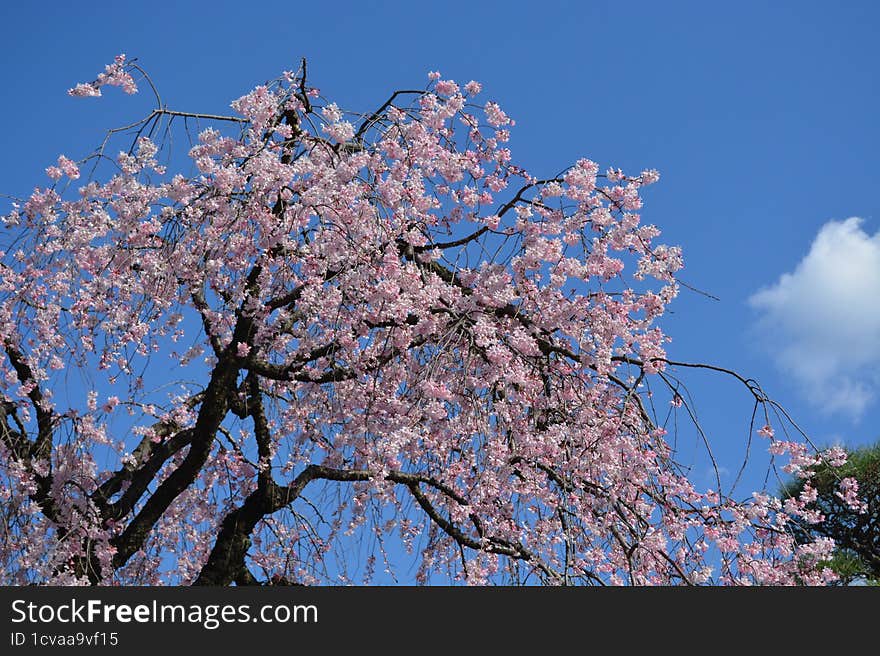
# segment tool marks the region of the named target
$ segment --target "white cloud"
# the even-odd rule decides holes
[[[880,293],[880,231],[870,237],[862,228],[862,219],[854,217],[841,221],[830,221],[821,228],[807,254],[791,273],[784,273],[776,283],[755,293],[748,301],[759,312],[758,333],[781,368],[803,387],[808,399],[828,412],[843,412],[857,419],[874,400],[880,385]]]

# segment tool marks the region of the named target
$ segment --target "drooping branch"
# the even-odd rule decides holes
[[[418,253],[421,252],[431,251],[435,249],[443,250],[460,246],[465,245],[479,238],[490,230],[487,225],[475,231],[469,235],[459,239],[447,242],[430,243],[420,246],[414,246],[413,251]]]
[[[393,103],[398,96],[407,94],[422,95],[426,94],[424,90],[397,90],[376,110],[372,113],[363,121],[355,134],[355,139],[360,139],[367,131],[383,114]]]
[[[501,206],[496,213],[500,217],[505,214],[516,206],[516,204],[524,200],[524,194],[531,189],[543,185],[551,183],[561,183],[565,180],[558,178],[552,178],[537,180],[528,183],[522,186],[511,199]]]
[[[251,544],[251,534],[259,521],[294,502],[310,482],[317,480],[344,482],[365,482],[382,475],[368,470],[342,469],[310,464],[287,486],[278,485],[270,477],[262,478],[258,486],[239,507],[228,513],[222,522],[220,531],[207,561],[194,582],[195,585],[228,585],[246,570],[245,559]],[[522,545],[497,537],[471,537],[450,520],[442,516],[421,489],[423,484],[439,492],[451,501],[463,506],[470,505],[466,497],[435,477],[399,471],[389,471],[384,474],[384,480],[405,486],[430,520],[457,543],[463,547],[529,562],[553,579],[559,579],[559,574],[537,558],[535,554]],[[478,532],[482,532],[480,521],[476,516],[471,516]]]

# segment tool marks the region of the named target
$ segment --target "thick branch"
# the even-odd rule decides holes
[[[94,491],[92,497],[99,507],[106,509],[110,498],[118,492],[127,481],[133,481],[132,486],[139,486],[138,478],[143,477],[144,481],[141,495],[155,474],[170,457],[189,444],[192,438],[191,432],[181,431],[181,427],[173,422],[161,421],[153,425],[132,453],[133,460],[131,464],[125,464]],[[190,408],[194,407],[203,399],[203,393],[198,393],[186,400],[185,405]],[[131,506],[125,513],[119,514],[121,506],[112,513],[113,518],[118,518],[131,511]],[[159,442],[154,442],[153,438],[158,438]],[[131,485],[125,494],[131,490]],[[140,495],[134,501],[136,502]]]
[[[228,410],[230,389],[234,389],[240,366],[240,362],[232,349],[236,343],[249,343],[254,329],[253,322],[244,309],[251,298],[257,294],[257,285],[262,269],[258,264],[249,273],[246,285],[247,293],[237,313],[237,320],[230,345],[221,355],[207,387],[192,434],[190,449],[180,466],[176,469],[162,482],[121,535],[112,541],[117,550],[113,560],[114,567],[121,567],[143,544],[149,532],[162,515],[176,498],[195,481],[210,453],[215,435]]]
[[[209,455],[215,434],[227,411],[229,387],[234,385],[238,370],[234,357],[226,357],[216,366],[205,394],[195,426],[192,430],[189,451],[180,466],[176,469],[162,482],[121,535],[112,540],[117,552],[113,560],[114,567],[119,568],[142,546],[150,530],[175,499],[194,481]]]
[[[205,333],[208,337],[215,355],[219,356],[222,352],[223,348],[219,340],[214,333],[208,314],[210,309],[204,295],[203,289],[199,287],[192,289],[191,296],[194,305],[199,312]]]
[[[38,434],[30,449],[31,457],[37,459],[49,459],[52,447],[52,436],[54,428],[54,413],[45,407],[45,401],[41,390],[30,367],[27,363],[24,354],[11,343],[6,341],[4,347],[11,363],[21,383],[32,385],[28,395],[36,414]]]
[[[167,460],[187,446],[192,442],[194,434],[192,430],[183,430],[160,444],[150,452],[150,457],[136,470],[120,470],[128,475],[119,478],[120,484],[122,480],[130,480],[130,484],[118,501],[108,505],[104,512],[107,519],[119,520],[131,512]]]
[[[15,458],[27,458],[31,445],[23,430],[16,430],[12,428],[8,420],[9,416],[14,416],[14,404],[4,402],[0,402],[0,440]]]
[[[343,482],[362,482],[375,478],[375,472],[364,470],[336,469],[319,465],[308,465],[289,486],[281,486],[269,479],[261,483],[247,498],[242,505],[232,511],[225,517],[209,558],[195,581],[194,585],[228,585],[246,572],[245,558],[251,543],[251,533],[262,518],[283,508],[297,499],[308,484],[315,479]],[[448,485],[432,477],[391,470],[384,476],[386,480],[406,486],[430,519],[461,546],[529,561],[534,560],[534,555],[523,547],[498,538],[475,539],[469,536],[440,514],[421,490],[421,484],[433,488],[460,505],[468,506],[467,499]],[[541,563],[535,565],[550,576],[557,575]]]

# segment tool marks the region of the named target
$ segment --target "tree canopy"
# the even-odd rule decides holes
[[[643,188],[659,180],[655,170],[629,174],[582,159],[550,176],[536,177],[515,161],[507,145],[513,120],[472,81],[462,86],[433,72],[425,88],[394,91],[374,112],[345,112],[311,86],[305,63],[233,102],[231,116],[179,111],[158,103],[146,118],[114,131],[92,155],[78,161],[62,155],[47,171],[50,181],[3,216],[0,262],[0,420],[2,519],[0,555],[4,583],[215,584],[370,582],[379,570],[417,582],[588,584],[824,583],[835,575],[821,564],[834,547],[825,537],[798,541],[791,520],[812,520],[809,497],[780,500],[768,492],[741,499],[692,483],[665,428],[671,413],[691,412],[674,372],[697,366],[737,378],[752,396],[760,433],[791,473],[808,476],[816,462],[841,459],[840,449],[817,453],[802,442],[776,439],[771,423],[777,409],[754,382],[719,367],[670,361],[658,321],[679,290],[680,249],[657,242],[661,231],[641,218]],[[131,93],[151,82],[137,63],[120,55],[96,80],[73,87],[71,95],[95,98],[109,85]],[[168,135],[198,123],[204,126],[190,144]]]

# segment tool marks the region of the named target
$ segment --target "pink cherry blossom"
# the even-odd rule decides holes
[[[479,94],[482,90],[482,86],[478,81],[471,80],[464,86],[465,92],[471,96]]]
[[[99,74],[95,80],[89,83],[79,83],[68,91],[69,95],[76,97],[101,97],[101,86],[120,86],[126,94],[134,94],[139,90],[130,72],[132,63],[126,61],[126,55],[121,54],[116,56],[113,62],[105,67],[105,71]]]
[[[865,501],[859,497],[859,488],[858,481],[852,477],[846,477],[839,482],[839,490],[834,493],[852,510],[862,513],[867,512],[867,505]]]

